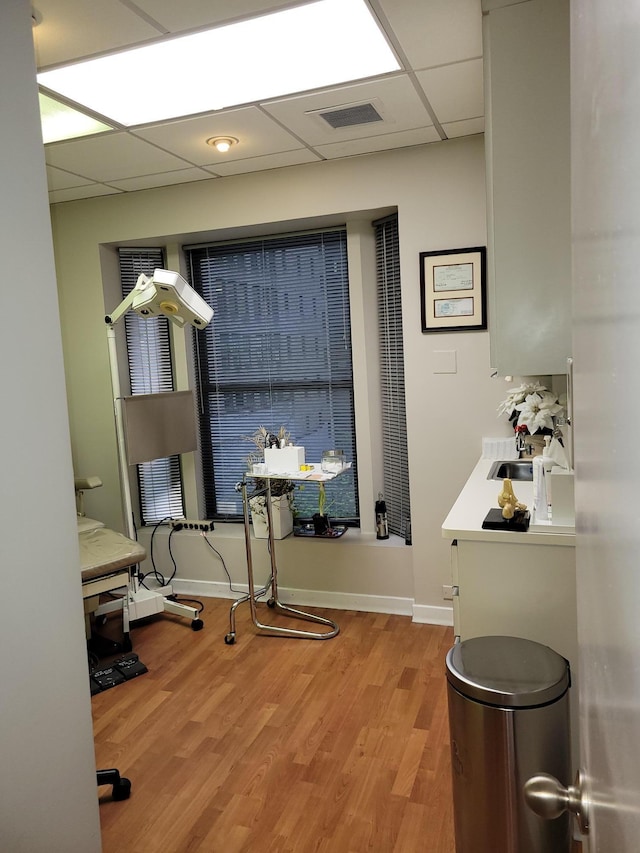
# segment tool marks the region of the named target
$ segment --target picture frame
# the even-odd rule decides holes
[[[420,253],[420,285],[422,333],[487,330],[486,271],[486,247],[473,247]]]

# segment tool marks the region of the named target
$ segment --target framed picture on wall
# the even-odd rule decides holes
[[[485,277],[486,279],[486,247],[475,247],[420,253],[421,316],[423,333],[480,330],[487,329]]]

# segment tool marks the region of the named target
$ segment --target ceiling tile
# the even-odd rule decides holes
[[[483,63],[481,58],[469,61],[418,72],[416,76],[424,91],[440,123],[480,117],[484,116],[483,75]]]
[[[124,47],[158,37],[163,33],[118,0],[101,0],[97,2],[87,2],[76,0],[34,0],[33,4],[42,16],[42,22],[33,30],[36,62],[39,69],[55,64],[64,63],[97,53]]]
[[[318,161],[320,158],[306,148],[241,160],[222,162],[207,167],[209,171],[221,176],[227,176],[283,167]]]
[[[422,128],[398,133],[346,141],[325,145],[318,146],[317,149],[320,154],[328,159],[334,159],[340,157],[357,155],[403,147],[441,141],[440,137],[435,128],[433,126],[426,128]]]
[[[178,170],[188,165],[184,161],[124,132],[122,132],[46,146],[45,155],[47,163],[85,177],[89,177],[98,182],[105,182],[161,172]]]
[[[181,32],[189,29],[202,28],[251,16],[255,16],[281,8],[286,8],[295,4],[288,2],[274,2],[274,0],[221,0],[172,0],[136,0],[136,6],[155,20],[161,23],[171,32]]]
[[[197,168],[190,168],[177,171],[164,172],[157,174],[153,174],[127,179],[110,181],[111,185],[125,191],[134,191],[168,185],[172,185],[210,179],[214,177],[212,174]]]
[[[387,134],[432,125],[431,119],[408,76],[401,74],[385,79],[326,90],[318,93],[276,100],[264,103],[264,109],[288,127],[307,143],[314,146],[353,139]],[[319,116],[317,112],[371,101],[383,117],[384,121],[335,129]]]
[[[196,165],[212,165],[232,159],[244,159],[303,147],[299,141],[258,108],[249,107],[241,109],[218,112],[207,116],[187,119],[135,130],[135,135],[155,144]],[[231,158],[206,144],[207,138],[230,135],[240,141],[231,150]]]
[[[324,90],[155,125],[148,125],[44,146],[52,202],[127,191],[281,167],[439,141],[431,110],[448,138],[483,133],[481,0],[365,0],[375,13],[406,68],[403,72]],[[153,41],[172,34],[198,30],[305,3],[310,0],[127,0],[32,0],[43,21],[34,31],[37,64],[44,68]],[[363,105],[372,102],[384,120],[334,129],[318,115],[318,111]],[[205,145],[207,137],[229,135],[241,140],[226,156]],[[292,68],[292,86],[297,82]],[[210,63],[215,72],[215,56]]]
[[[482,56],[482,21],[481,0],[379,0],[379,4],[412,68],[420,69]]]
[[[456,122],[446,123],[442,125],[444,132],[448,138],[454,138],[471,135],[479,134],[483,134],[485,129],[485,122],[484,117],[479,118],[464,120]]]
[[[58,203],[88,198],[108,195],[119,194],[120,191],[114,188],[105,186],[101,184],[93,184],[82,187],[78,187],[49,191],[49,197],[50,203]]]
[[[48,184],[49,190],[56,190],[82,186],[94,183],[91,179],[81,177],[51,166],[46,167]]]

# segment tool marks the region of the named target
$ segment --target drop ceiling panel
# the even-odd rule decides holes
[[[50,203],[58,203],[82,199],[108,195],[119,194],[120,190],[100,184],[92,184],[83,187],[79,187],[50,191],[49,196]]]
[[[485,129],[485,124],[484,117],[466,120],[449,123],[446,123],[442,126],[447,138],[455,138],[478,134],[483,134]]]
[[[168,171],[174,171],[189,166],[184,161],[124,132],[77,140],[48,146],[45,150],[46,162],[51,165],[100,182],[109,182],[115,180]]]
[[[90,179],[81,177],[51,166],[46,167],[48,184],[49,190],[67,189],[73,187],[78,187],[94,183]]]
[[[284,7],[289,7],[296,4],[283,0],[277,3],[272,0],[214,0],[156,0],[136,0],[136,6],[154,19],[160,22],[171,32],[179,32],[191,29],[202,28],[251,16],[255,16]]]
[[[406,69],[387,77],[339,86],[324,91],[280,98],[272,101],[151,126],[143,126],[45,146],[52,202],[112,193],[273,168],[438,141],[431,110],[448,138],[484,132],[481,74],[482,38],[481,0],[367,0]],[[202,29],[298,5],[308,0],[85,0],[32,0],[43,21],[34,31],[36,63],[40,69],[133,46],[177,33]],[[356,106],[372,102],[384,121],[335,129],[312,112],[325,109]],[[241,143],[225,156],[204,145],[207,137],[229,135],[239,138]],[[212,56],[211,73],[219,71]],[[297,79],[292,67],[292,86]]]
[[[227,176],[283,167],[318,161],[319,157],[307,149],[302,148],[296,150],[241,160],[223,161],[206,168],[213,173],[222,176]]]
[[[377,0],[412,68],[425,68],[482,56],[482,23],[481,0]]]
[[[255,106],[240,109],[220,112],[203,117],[192,118],[135,130],[135,135],[155,144],[196,165],[213,165],[233,159],[245,159],[304,147],[302,143]],[[205,143],[207,138],[230,135],[240,141],[225,155]]]
[[[353,140],[347,140],[317,147],[317,151],[324,157],[328,159],[372,153],[385,150],[441,141],[436,129],[432,126],[425,128],[421,128],[398,133]]]
[[[318,93],[276,100],[264,104],[264,109],[289,128],[307,143],[314,146],[367,137],[383,135],[433,125],[430,116],[407,75],[401,74],[390,78],[327,90]],[[324,111],[371,101],[383,116],[384,121],[334,129],[317,115],[317,111]]]
[[[83,0],[34,0],[33,5],[42,16],[42,21],[34,30],[35,57],[39,70],[50,65],[61,63],[142,42],[162,35],[162,31],[145,20],[118,0],[100,0],[94,3]]]
[[[111,185],[124,191],[134,191],[162,186],[199,181],[213,178],[214,176],[209,173],[197,168],[191,168],[177,171],[164,172],[157,174],[144,175],[139,177],[120,180],[114,180],[110,182]]]
[[[483,77],[483,63],[481,58],[469,61],[418,72],[416,76],[437,116],[440,123],[450,122],[484,116]]]

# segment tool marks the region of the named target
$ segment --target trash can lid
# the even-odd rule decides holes
[[[457,644],[448,652],[446,659],[446,670],[448,682],[464,696],[485,704],[507,707],[531,707],[544,705],[559,699],[570,686],[570,669],[568,661],[550,648],[541,644],[521,638],[505,636],[488,636],[468,639]]]

